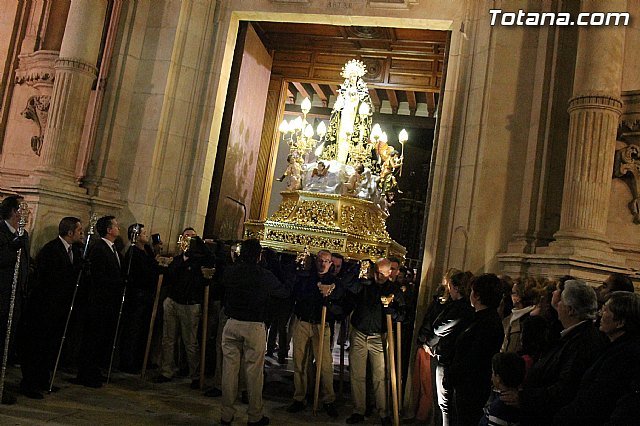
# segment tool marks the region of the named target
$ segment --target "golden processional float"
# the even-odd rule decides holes
[[[359,260],[393,256],[404,258],[407,249],[390,238],[384,222],[389,215],[389,208],[398,192],[396,174],[401,173],[404,145],[408,139],[406,130],[400,132],[399,140],[402,147],[400,153],[387,143],[387,137],[378,124],[372,126],[373,107],[366,83],[362,79],[366,72],[364,63],[354,59],[344,66],[341,74],[344,79],[333,107],[328,126],[322,121],[315,131],[306,119],[312,103],[306,97],[301,106],[303,116],[281,124],[279,130],[289,147],[288,166],[279,181],[287,179],[287,189],[281,192],[282,200],[276,212],[265,221],[247,221],[245,228],[245,237],[259,239],[262,245],[280,251],[296,253],[315,252],[321,249],[342,253],[346,257]],[[313,139],[316,132],[320,139]]]

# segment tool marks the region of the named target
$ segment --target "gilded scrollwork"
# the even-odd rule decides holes
[[[270,220],[275,221],[283,221],[289,217],[294,210],[297,204],[297,200],[283,200],[278,209],[270,218]]]
[[[386,240],[390,238],[386,230],[384,219],[379,215],[367,209],[353,205],[342,206],[340,213],[340,222],[343,230],[352,234],[368,238],[372,238]]]
[[[340,238],[329,237],[316,234],[306,234],[297,232],[277,230],[269,229],[265,229],[265,243],[275,242],[289,245],[315,247],[321,247],[333,251],[340,251],[343,247],[343,240]]]
[[[329,228],[337,228],[336,223],[336,219],[335,204],[314,200],[304,200],[298,204],[296,212],[285,221],[302,225],[311,226],[317,226]]]
[[[347,242],[346,251],[347,253],[351,253],[358,254],[361,256],[368,257],[372,259],[377,259],[386,256],[386,248],[367,243],[352,240]]]

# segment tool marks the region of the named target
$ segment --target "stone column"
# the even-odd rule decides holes
[[[96,65],[103,31],[107,0],[72,0],[60,51],[60,56],[55,65],[55,80],[52,92],[51,103],[41,160],[38,172],[48,176],[61,178],[66,183],[75,181],[75,168],[92,85],[97,75]]]
[[[606,235],[617,127],[622,105],[621,88],[625,27],[621,26],[597,27],[580,27],[572,98],[569,103],[570,124],[565,172],[560,228],[554,236],[556,240],[550,247],[550,252],[571,255],[575,254],[599,258],[611,252]],[[626,11],[626,1],[599,2],[591,0],[582,0],[581,12]]]

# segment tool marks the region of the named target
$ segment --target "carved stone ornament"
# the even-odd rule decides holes
[[[39,134],[31,137],[31,148],[36,155],[40,156],[44,137],[44,132],[46,128],[50,103],[50,96],[44,95],[38,96],[31,96],[27,102],[27,106],[20,114],[27,119],[34,121],[38,126],[39,130]]]
[[[55,62],[59,56],[59,51],[54,51],[43,50],[19,56],[19,67],[16,71],[15,84],[26,84],[38,88],[43,86],[52,88],[55,75]]]
[[[633,199],[629,204],[629,208],[634,218],[634,223],[640,224],[640,195],[638,191],[638,182],[640,174],[640,148],[636,145],[629,145],[616,151],[614,163],[614,177],[624,179],[631,191]]]

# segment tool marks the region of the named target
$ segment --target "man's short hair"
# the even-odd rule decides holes
[[[134,231],[136,226],[138,226],[137,234],[138,233],[139,234],[142,229],[143,227],[144,229],[144,224],[140,223],[134,223],[129,226],[128,229],[127,233],[129,241],[133,241]]]
[[[190,230],[197,233],[195,229],[192,227],[186,227],[186,229],[185,227],[181,233],[181,235],[184,235],[184,233]]]
[[[401,259],[396,256],[389,256],[387,259],[392,263],[397,263],[400,267],[402,264],[402,263]]]
[[[340,259],[340,260],[344,261],[344,256],[342,254],[338,253],[331,253],[331,256],[334,258]]]
[[[623,291],[612,292],[606,305],[611,312],[615,321],[624,321],[623,330],[627,333],[638,335],[640,334],[640,295],[635,293]]]
[[[115,219],[115,216],[108,215],[102,217],[97,220],[96,225],[96,230],[98,234],[101,238],[103,238],[107,235],[109,227],[110,229],[112,225],[112,220]]]
[[[331,252],[330,251],[325,249],[321,249],[316,253],[316,257],[318,257],[323,253],[325,253],[329,255],[329,256],[333,256]]]
[[[634,292],[635,290],[632,282],[630,278],[626,275],[618,273],[612,273],[609,277],[611,281],[612,288],[610,290],[611,292],[615,291]]]
[[[583,281],[579,280],[569,280],[565,282],[564,290],[561,295],[561,299],[564,305],[571,307],[576,313],[577,318],[580,320],[587,320],[595,318],[597,310],[597,297],[594,289]]]
[[[58,229],[60,237],[68,236],[69,232],[74,233],[77,225],[77,224],[81,222],[79,218],[68,216],[70,217],[65,217],[60,221]]]
[[[24,197],[13,195],[5,198],[2,202],[0,206],[0,215],[3,220],[7,220],[11,218],[13,211],[18,209],[21,201]]]
[[[242,242],[240,246],[240,252],[239,259],[246,262],[252,263],[256,263],[258,260],[262,251],[262,247],[260,243],[257,239],[247,239]]]
[[[476,295],[480,301],[480,303],[490,308],[497,308],[499,305],[502,298],[502,285],[500,280],[494,273],[486,273],[476,276],[471,279],[471,289]]]

